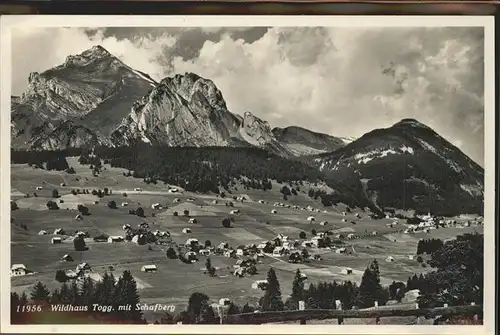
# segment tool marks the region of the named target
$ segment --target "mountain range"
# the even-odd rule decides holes
[[[31,73],[25,93],[11,98],[11,147],[16,150],[58,150],[77,147],[91,147],[97,145],[112,147],[127,146],[142,142],[157,146],[180,147],[258,147],[287,158],[304,161],[318,168],[331,180],[351,189],[356,194],[367,199],[376,206],[412,207],[421,206],[448,208],[450,202],[466,211],[482,208],[484,170],[458,149],[424,124],[412,119],[405,119],[386,129],[376,129],[358,139],[342,138],[315,132],[296,126],[272,129],[269,124],[248,111],[241,115],[233,113],[228,109],[222,93],[212,81],[193,73],[177,74],[157,82],[148,75],[130,67],[100,46],[95,46],[77,55],[68,56],[63,64],[40,73]]]

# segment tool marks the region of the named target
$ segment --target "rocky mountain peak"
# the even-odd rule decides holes
[[[430,127],[422,123],[415,119],[411,118],[405,118],[398,122],[393,125],[392,127],[399,128],[408,127],[425,129],[429,130],[433,130]]]
[[[100,60],[112,58],[118,60],[110,53],[100,45],[97,45],[93,47],[84,51],[79,54],[75,55],[69,55],[66,59],[64,66],[85,66],[89,64]]]

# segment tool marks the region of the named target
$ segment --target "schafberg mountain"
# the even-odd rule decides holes
[[[220,91],[213,82],[192,73],[168,77],[157,83],[147,75],[129,67],[100,46],[96,46],[75,56],[68,56],[64,64],[41,73],[30,73],[28,89],[19,97],[12,97],[12,147],[16,149],[51,150],[98,145],[113,146],[128,145],[137,141],[166,146],[257,146],[283,156],[298,155],[317,151],[293,149],[288,143],[277,140],[268,123],[248,112],[241,116],[230,112]],[[310,144],[297,143],[305,147]],[[317,136],[329,136],[313,133]]]
[[[156,86],[156,82],[146,75],[129,67],[100,46],[96,46],[75,56],[68,56],[64,64],[40,73],[30,73],[28,89],[19,97],[13,97],[11,106],[12,118],[12,146],[16,148],[53,150],[70,147],[77,147],[104,142],[114,128],[130,111],[131,104]]]
[[[381,207],[410,208],[425,212],[453,213],[482,212],[484,195],[484,169],[426,125],[412,119],[405,119],[386,129],[378,129],[368,133],[344,147],[332,153],[317,155],[314,161],[323,172],[327,173],[329,178],[343,183],[375,205]]]

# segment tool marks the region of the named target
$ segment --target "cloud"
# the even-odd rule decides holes
[[[39,30],[16,35],[14,41],[17,60],[13,67],[18,75],[14,86],[19,90],[25,85],[28,71],[41,71],[63,62],[65,57],[99,43],[131,66],[148,73],[157,79],[176,73],[193,72],[210,79],[220,88],[230,110],[236,113],[250,111],[275,126],[297,125],[337,136],[358,137],[375,128],[387,127],[403,118],[414,118],[428,125],[453,143],[457,143],[464,152],[482,165],[483,160],[484,128],[483,78],[484,58],[483,28],[373,28],[273,27],[269,28],[112,28],[90,31],[79,29]],[[46,58],[32,56],[37,48],[47,54]]]

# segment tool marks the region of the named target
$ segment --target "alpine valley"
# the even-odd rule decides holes
[[[357,139],[348,139],[315,132],[296,126],[272,129],[269,123],[248,112],[238,115],[228,110],[223,94],[212,81],[193,73],[177,74],[157,82],[148,75],[131,68],[99,45],[74,56],[69,56],[63,64],[41,73],[30,73],[28,86],[24,94],[11,98],[11,146],[14,151],[57,151],[75,148],[104,147],[108,148],[131,147],[139,144],[159,148],[191,147],[202,148],[260,149],[270,155],[266,158],[308,166],[302,171],[315,170],[330,188],[330,197],[340,194],[353,199],[353,205],[362,207],[367,206],[380,213],[387,207],[425,211],[433,209],[453,215],[463,213],[483,213],[484,170],[457,148],[424,124],[412,119],[405,119],[386,129],[376,129]]]

